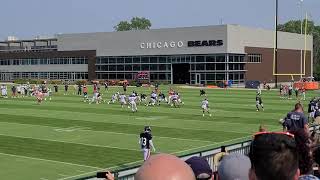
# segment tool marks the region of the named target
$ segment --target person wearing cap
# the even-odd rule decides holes
[[[251,167],[249,171],[249,180],[298,180],[300,174],[299,165],[299,161],[297,147],[295,140],[294,135],[287,132],[260,132],[255,134],[250,148],[249,156],[251,163]]]
[[[151,127],[149,126],[145,126],[144,130],[145,131],[140,134],[140,136],[139,143],[141,147],[142,153],[143,151],[144,161],[145,161],[150,157],[151,151],[150,153],[150,149],[152,146],[154,153],[156,150],[153,144],[152,140]]]
[[[213,174],[211,169],[206,159],[202,157],[200,157],[194,156],[185,161],[191,168],[192,169],[197,180],[207,180],[211,179]]]
[[[144,163],[139,169],[135,175],[134,179],[137,180],[196,180],[196,179],[192,170],[185,162],[175,156],[167,154],[158,154],[152,156],[146,161]]]
[[[220,163],[220,165],[218,167],[218,179],[221,180],[248,180],[249,178],[249,172],[251,165],[250,159],[246,156],[241,154],[234,153],[234,154],[225,155]]]

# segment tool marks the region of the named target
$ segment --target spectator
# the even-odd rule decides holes
[[[160,154],[152,156],[151,156],[139,169],[135,176],[134,180],[195,180],[195,177],[191,168],[184,162],[178,158],[172,155],[164,154]]]
[[[247,156],[240,154],[231,154],[224,156],[224,157],[218,167],[218,180],[247,180],[250,178],[248,177],[251,164],[250,160]]]
[[[288,113],[284,120],[283,125],[284,132],[285,131],[295,131],[299,129],[303,129],[307,132],[309,132],[308,121],[307,117],[304,115],[303,110],[303,106],[299,103],[297,103],[293,111]]]
[[[300,176],[298,154],[295,140],[293,135],[289,133],[274,133],[262,132],[255,135],[251,145],[249,156],[251,161],[251,168],[249,172],[249,179],[252,180],[298,180],[299,174]]]
[[[223,157],[228,154],[228,153],[225,146],[221,146],[221,152],[216,154],[214,157],[213,163],[214,161],[214,166],[218,166]]]
[[[308,134],[302,129],[299,129],[299,130],[291,132],[292,133],[295,135],[295,139],[297,147],[299,161],[299,165],[300,173],[302,176],[299,177],[299,180],[305,179],[308,178],[314,179],[314,178],[318,179],[316,177],[312,175],[312,166],[313,164],[311,146],[311,141]]]
[[[192,157],[187,160],[186,161],[186,162],[191,168],[192,169],[197,180],[206,180],[211,179],[213,174],[211,169],[206,159],[202,157],[198,157],[194,156],[196,157]]]

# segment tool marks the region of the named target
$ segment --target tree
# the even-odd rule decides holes
[[[146,30],[150,29],[151,25],[152,25],[149,19],[147,19],[143,17],[134,17],[129,21],[131,22],[125,21],[121,21],[113,28],[117,31],[122,31],[139,30]]]
[[[307,34],[309,34],[313,35],[313,64],[314,70],[313,68],[314,73],[313,76],[318,80],[320,80],[320,26],[316,26],[313,21],[308,21],[307,26]],[[301,33],[301,21],[299,20],[292,20],[285,23],[286,24],[281,24],[277,26],[278,31],[290,32],[295,33]],[[303,32],[304,34],[305,25],[305,21],[304,19],[303,28]]]

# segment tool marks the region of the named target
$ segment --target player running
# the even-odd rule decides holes
[[[126,102],[126,95],[122,93],[119,97],[119,102],[120,100],[121,109],[122,107],[123,109],[124,105],[128,104]]]
[[[137,97],[135,94],[133,94],[129,96],[128,99],[128,104],[131,106],[127,106],[130,108],[131,107],[132,112],[137,112],[137,107],[136,103]]]
[[[149,105],[150,107],[150,105],[155,106],[155,105],[157,101],[157,96],[159,96],[155,93],[157,92],[152,91],[150,98]]]
[[[259,106],[261,106],[261,107],[264,112],[264,108],[261,96],[261,94],[257,93],[256,98],[256,106],[257,110],[255,111],[260,111]]]
[[[84,102],[88,102],[89,101],[88,94],[88,90],[86,85],[84,85],[83,88],[83,94]]]
[[[3,98],[8,98],[7,91],[7,86],[3,84],[1,86],[1,94]]]
[[[204,89],[201,89],[200,92],[200,96],[204,96],[202,95],[206,96],[206,93]]]
[[[151,146],[154,152],[156,151],[156,150],[153,144],[151,131],[151,127],[147,126],[144,129],[144,133],[143,131],[140,135],[139,143],[141,147],[142,153],[143,151],[144,161],[146,161],[150,156],[150,150]]]
[[[205,116],[205,112],[207,112],[211,118],[211,116],[212,116],[210,112],[209,111],[209,103],[208,99],[204,99],[201,104],[201,106],[203,113],[203,118]]]
[[[164,94],[163,92],[162,94],[161,90],[159,94],[158,104],[159,106],[161,102],[166,102],[167,104],[168,101]]]
[[[108,104],[112,103],[113,104],[117,101],[118,101],[119,96],[119,92],[116,92],[118,93],[113,94],[110,101],[109,100]]]

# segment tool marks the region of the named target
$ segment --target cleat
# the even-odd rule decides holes
[[[257,109],[256,111],[258,112],[260,110]]]
[[[203,118],[205,116],[203,113]]]

